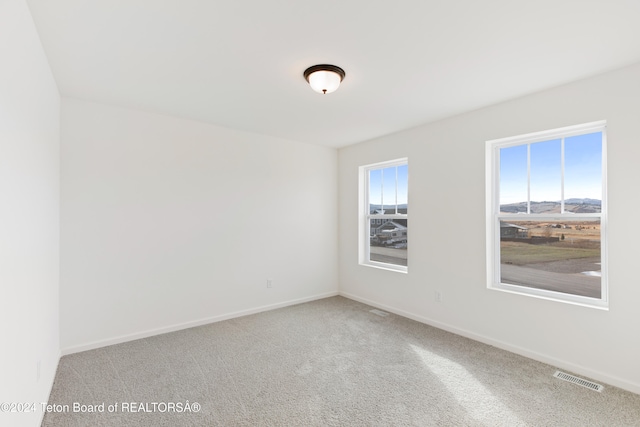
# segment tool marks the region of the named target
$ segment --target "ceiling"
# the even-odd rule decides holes
[[[600,73],[640,62],[640,1],[636,0],[349,0],[313,2],[301,0],[27,0],[62,96],[161,113],[301,142],[342,147]],[[306,68],[319,63],[336,64],[346,70],[346,78],[337,92],[325,96],[312,91],[302,76]]]

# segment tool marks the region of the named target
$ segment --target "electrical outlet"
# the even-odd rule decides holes
[[[442,301],[442,295],[440,291],[438,290],[436,290],[434,295],[435,299],[435,301],[439,303],[440,302]]]
[[[267,284],[267,288],[272,288],[272,281],[271,279],[267,279],[266,284]]]

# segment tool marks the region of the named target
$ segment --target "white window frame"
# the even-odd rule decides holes
[[[376,163],[359,167],[360,186],[359,191],[359,250],[359,262],[361,265],[405,273],[408,273],[408,266],[404,266],[370,260],[370,228],[371,220],[375,220],[380,219],[383,225],[385,220],[402,219],[408,220],[408,199],[407,202],[407,214],[371,214],[369,211],[369,172],[372,170],[408,165],[408,158],[401,158],[394,160]],[[406,186],[409,187],[409,182]],[[396,206],[398,204],[396,199]]]
[[[607,154],[606,121],[599,121],[589,123],[494,140],[486,141],[486,255],[487,285],[488,289],[501,291],[589,307],[608,310],[608,302],[607,217],[606,152]],[[564,212],[564,193],[562,189],[562,211],[558,214],[536,214],[526,213],[500,214],[500,148],[529,144],[591,133],[602,132],[602,189],[601,212],[579,214]],[[526,220],[551,220],[560,221],[565,220],[600,219],[601,241],[601,299],[545,290],[501,283],[500,264],[500,220]],[[565,164],[563,160],[561,167]]]

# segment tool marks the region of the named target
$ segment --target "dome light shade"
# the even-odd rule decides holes
[[[342,68],[332,65],[324,64],[309,67],[304,73],[304,76],[314,91],[319,93],[326,94],[333,92],[338,88],[345,76],[345,72]]]

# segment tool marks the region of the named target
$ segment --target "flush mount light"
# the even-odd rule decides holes
[[[313,90],[319,93],[325,94],[333,92],[338,88],[345,75],[345,71],[341,68],[334,65],[320,64],[307,68],[304,72],[304,76]]]

